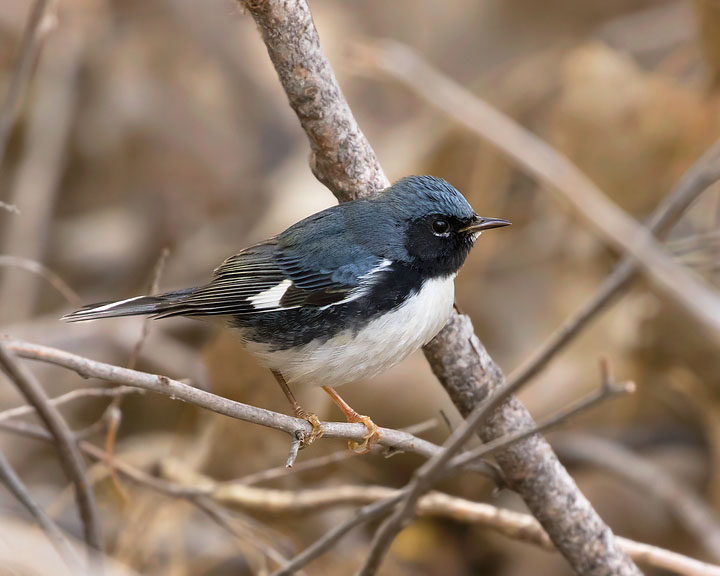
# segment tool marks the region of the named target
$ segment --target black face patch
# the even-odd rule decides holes
[[[456,272],[461,267],[473,245],[473,235],[459,231],[470,224],[470,220],[461,220],[455,217],[438,214],[434,214],[410,222],[406,237],[406,249],[413,260],[413,264],[428,278],[447,276]]]

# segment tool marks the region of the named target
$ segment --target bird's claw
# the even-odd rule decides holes
[[[313,430],[308,434],[303,434],[300,445],[300,449],[306,448],[314,443],[316,439],[322,437],[324,431],[320,420],[316,414],[308,412],[301,408],[295,411],[297,417],[305,420],[311,424]]]
[[[348,444],[350,450],[360,455],[368,453],[371,449],[373,445],[377,443],[381,437],[380,429],[372,420],[370,417],[362,415],[358,415],[350,421],[363,423],[368,430],[368,434],[365,435],[362,442],[349,441]]]

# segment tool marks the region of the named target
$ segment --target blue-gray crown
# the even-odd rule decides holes
[[[394,205],[395,209],[411,218],[438,213],[456,217],[461,220],[473,218],[474,214],[473,209],[461,193],[445,180],[429,175],[404,177],[385,191],[385,200]]]

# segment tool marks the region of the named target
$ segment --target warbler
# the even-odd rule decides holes
[[[222,262],[206,285],[154,295],[89,305],[63,318],[71,322],[123,316],[150,315],[158,319],[172,316],[219,317],[237,332],[247,348],[272,371],[297,416],[308,420],[314,428],[304,444],[309,444],[323,433],[318,416],[301,408],[290,389],[300,385],[322,386],[351,422],[363,422],[369,430],[362,443],[353,445],[358,452],[366,452],[379,438],[379,429],[369,417],[357,413],[337,394],[335,387],[383,372],[431,340],[444,326],[454,306],[454,279],[481,232],[511,224],[503,219],[479,217],[460,193],[446,181],[432,176],[410,176],[371,196],[340,204],[305,218],[278,235],[243,250]]]

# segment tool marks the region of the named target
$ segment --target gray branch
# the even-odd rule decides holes
[[[310,142],[313,153],[311,168],[318,179],[329,187],[341,201],[375,192],[387,184],[373,151],[360,132],[320,46],[309,9],[305,0],[242,0],[258,25],[282,84]],[[610,575],[639,574],[638,569],[617,545],[610,530],[593,510],[544,440],[534,437],[517,444],[497,457],[502,466],[562,554],[579,573],[594,575]],[[463,415],[467,415],[480,400],[505,383],[503,374],[487,355],[475,336],[469,318],[454,314],[446,327],[435,339],[426,352],[434,371]],[[512,432],[532,426],[532,418],[520,402],[513,398],[497,410],[482,435],[488,440],[501,435],[500,429]],[[575,516],[567,506],[567,502],[574,503],[571,509],[583,513]],[[540,480],[532,478],[540,473]],[[337,177],[350,174],[350,178]]]
[[[264,40],[270,57],[291,105],[308,137],[311,149],[310,167],[317,178],[334,193],[341,202],[387,187],[389,183],[370,145],[361,131],[338,84],[331,66],[322,50],[309,8],[305,0],[247,0],[242,2],[254,19]]]

